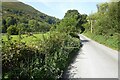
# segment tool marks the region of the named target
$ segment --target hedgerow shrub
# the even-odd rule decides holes
[[[30,80],[46,80],[44,79],[51,80],[51,79],[54,80],[61,78],[63,71],[68,63],[68,61],[70,57],[70,55],[75,53],[79,50],[80,46],[80,42],[79,39],[71,37],[71,36],[64,33],[56,32],[51,32],[46,36],[43,35],[43,39],[40,40],[36,43],[38,44],[30,45],[26,45],[26,44],[22,42],[12,41],[7,42],[3,42],[2,51],[2,57],[3,55],[2,62],[2,66],[3,74],[2,76],[3,80],[5,79],[10,80],[25,80],[23,79]]]

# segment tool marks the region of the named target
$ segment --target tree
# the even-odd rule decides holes
[[[11,25],[13,25],[17,24],[17,20],[13,17],[7,17],[6,19],[6,23],[7,27]]]
[[[36,32],[34,31],[38,30],[39,25],[37,21],[35,20],[29,20],[28,24],[31,32]]]
[[[110,20],[110,22],[114,31],[114,32],[118,32],[119,34],[120,30],[120,29],[118,25],[120,24],[118,23],[120,18],[119,14],[120,12],[120,1],[118,2],[113,2],[109,3],[109,11],[108,15]]]
[[[7,32],[7,28],[5,19],[2,19],[2,33],[6,33]]]
[[[120,7],[119,6],[120,2],[112,2],[108,3],[102,3],[97,5],[98,10],[99,11],[88,16],[88,19],[91,20],[92,18],[92,24],[94,28],[93,29],[95,34],[106,36],[111,36],[115,34],[115,33],[119,33],[120,29],[118,26],[119,25],[118,22],[119,20],[118,19],[120,18],[118,14],[120,10],[119,11]],[[88,23],[85,25],[84,26],[88,25]],[[90,29],[85,29],[88,30]],[[87,26],[86,28],[88,28]]]
[[[75,32],[79,33],[80,32],[81,33],[85,30],[83,26],[81,25],[83,24],[87,21],[85,20],[87,15],[83,14],[85,15],[81,15],[77,10],[68,10],[67,13],[66,12],[64,17],[59,24],[57,28],[58,30],[68,32],[68,33],[71,32]]]
[[[17,30],[19,29],[15,26],[12,25],[7,28],[7,33],[11,35],[18,35],[19,30]]]

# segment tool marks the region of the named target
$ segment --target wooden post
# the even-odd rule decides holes
[[[91,34],[93,32],[92,21],[91,19]]]

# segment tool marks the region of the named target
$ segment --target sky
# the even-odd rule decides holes
[[[29,5],[33,7],[39,11],[46,14],[57,18],[62,19],[67,11],[67,10],[71,10],[75,9],[79,11],[80,14],[86,14],[88,15],[97,11],[97,9],[96,5],[102,2],[110,2],[107,0],[88,0],[90,1],[86,0],[57,0],[59,1],[55,0],[33,0],[35,1],[31,0],[18,0]]]

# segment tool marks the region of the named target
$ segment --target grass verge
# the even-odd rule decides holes
[[[118,50],[118,45],[120,42],[118,39],[118,36],[116,35],[113,36],[109,36],[97,35],[93,33],[87,32],[83,33],[83,35],[84,35],[100,43],[100,44],[104,44],[106,46],[111,48],[115,50]]]

